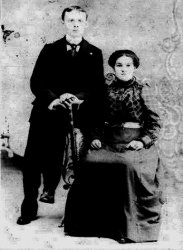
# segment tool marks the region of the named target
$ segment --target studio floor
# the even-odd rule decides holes
[[[62,218],[64,213],[64,209],[67,191],[63,189],[61,180],[56,192],[56,199],[54,204],[47,204],[39,202],[38,219],[27,225],[21,226],[16,224],[16,220],[20,214],[20,207],[23,197],[21,165],[21,158],[15,155],[14,157],[10,159],[3,155],[1,162],[1,210],[0,217],[1,215],[0,240],[0,249],[80,249],[158,249],[183,249],[183,192],[179,193],[175,192],[171,185],[167,187],[166,193],[167,195],[166,199],[167,199],[162,211],[162,224],[159,242],[155,243],[151,243],[119,244],[115,241],[111,239],[101,238],[70,237],[64,235],[63,228],[59,227]],[[42,190],[40,186],[40,194]]]

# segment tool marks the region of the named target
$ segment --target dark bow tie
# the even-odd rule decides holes
[[[77,47],[81,45],[81,41],[79,44],[74,44],[70,43],[67,41],[66,40],[66,45],[69,45],[71,49],[71,55],[74,56],[75,56],[75,55],[77,52]]]

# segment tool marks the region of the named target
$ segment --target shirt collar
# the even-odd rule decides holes
[[[72,50],[72,47],[68,44],[66,44],[67,51]],[[76,52],[78,52],[80,48],[80,45],[77,45],[76,48]]]
[[[81,37],[73,39],[72,37],[67,34],[66,37],[66,41],[67,41],[72,44],[78,45],[80,42],[81,44],[81,42],[83,38]]]

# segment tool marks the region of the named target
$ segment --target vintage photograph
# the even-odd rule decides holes
[[[0,132],[1,138],[1,181],[0,190],[1,200],[0,204],[1,214],[0,249],[144,249],[179,250],[183,249],[183,2],[179,0],[24,0],[1,0],[1,120]]]

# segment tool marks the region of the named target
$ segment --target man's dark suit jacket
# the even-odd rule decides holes
[[[79,51],[75,57],[70,56],[66,46],[66,39],[64,36],[63,38],[53,43],[45,45],[39,55],[35,66],[33,72],[30,83],[31,91],[35,95],[35,99],[33,102],[33,107],[30,119],[30,122],[38,121],[47,116],[49,112],[55,112],[48,110],[48,106],[54,99],[58,98],[65,93],[71,93],[84,100],[83,107],[90,107],[92,102],[95,108],[95,103],[99,100],[103,83],[103,59],[101,50],[83,39]],[[91,113],[91,110],[87,111]]]

